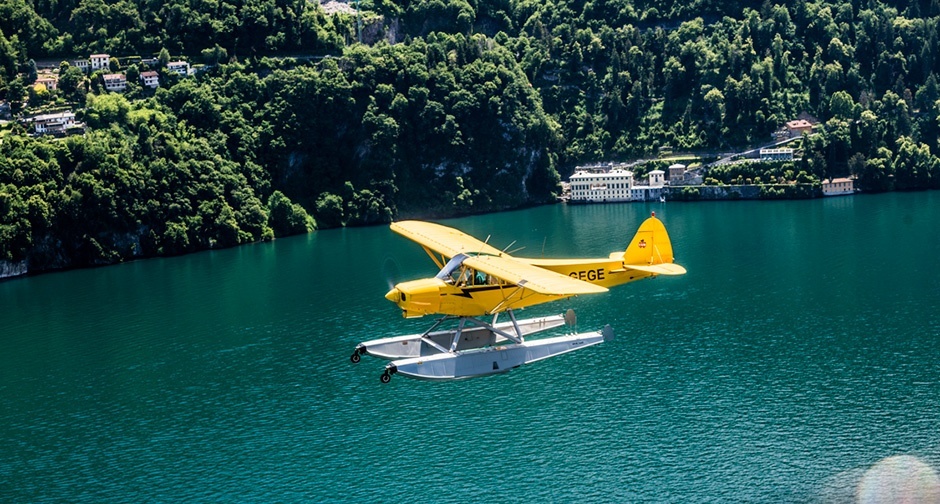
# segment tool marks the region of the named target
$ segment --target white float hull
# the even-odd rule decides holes
[[[477,349],[396,360],[386,365],[386,375],[399,374],[412,378],[427,380],[451,380],[483,376],[505,372],[520,366],[598,344],[613,338],[613,330],[607,325],[602,331],[561,336]]]
[[[373,340],[360,343],[357,347],[357,351],[381,358],[391,360],[440,354],[440,350],[422,340],[422,334],[407,335]],[[484,327],[468,325],[463,330],[456,350],[461,351],[492,346],[508,341],[506,338]],[[563,314],[554,316],[526,319],[517,321],[523,336],[558,327],[565,323]],[[430,333],[425,337],[430,339],[439,346],[450,349],[456,330],[445,330]],[[496,329],[514,334],[515,331],[510,321],[494,325]]]

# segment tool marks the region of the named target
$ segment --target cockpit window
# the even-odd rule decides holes
[[[459,254],[450,259],[447,263],[435,277],[447,283],[459,286],[479,286],[490,285],[498,283],[497,279],[484,272],[466,266],[462,262],[468,257],[464,254]]]
[[[459,254],[451,258],[441,271],[435,277],[441,280],[460,283],[458,277],[462,271],[461,267],[464,260],[468,257],[464,254]]]

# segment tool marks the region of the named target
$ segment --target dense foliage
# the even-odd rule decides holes
[[[649,11],[666,12],[652,5],[643,15],[623,2],[589,2],[579,9],[576,2],[560,1],[533,9],[522,28],[524,34],[512,41],[526,71],[541,93],[545,110],[560,122],[567,147],[561,157],[563,165],[594,159],[638,157],[655,153],[663,145],[680,150],[723,150],[766,141],[773,130],[805,111],[825,121],[824,132],[806,145],[806,171],[820,178],[858,174],[865,189],[888,189],[895,170],[907,171],[909,164],[898,163],[899,143],[912,144],[916,152],[936,153],[938,114],[936,71],[940,70],[937,37],[940,9],[937,2],[892,6],[879,2],[793,2],[785,5],[766,3],[729,14],[728,5],[715,7],[726,16],[719,18],[703,8],[693,14],[710,18],[675,19],[683,7],[668,8],[673,23],[650,23]],[[938,183],[932,163],[920,169],[935,176],[910,184],[906,174],[898,173],[898,188],[926,187]]]
[[[252,66],[230,63],[158,90],[152,98],[129,101],[123,94],[88,94],[84,118],[90,132],[61,139],[35,139],[9,135],[0,146],[0,196],[7,198],[0,210],[3,237],[0,260],[29,260],[32,267],[110,262],[130,257],[174,253],[235,244],[313,229],[305,208],[314,210],[323,226],[387,223],[395,214],[430,212],[442,215],[510,207],[551,198],[559,180],[549,153],[558,143],[557,127],[540,110],[538,98],[509,53],[480,36],[431,36],[436,46],[420,43],[352,49],[343,60],[326,58],[316,65],[282,69],[283,62],[264,60]],[[28,203],[42,202],[44,210],[38,217]],[[37,155],[49,161],[37,165]]]
[[[784,3],[713,0],[362,0],[365,45],[357,43],[357,18],[347,14],[331,15],[304,0],[114,0],[1,0],[0,5],[0,97],[29,106],[67,102],[85,110],[88,134],[64,139],[26,139],[15,132],[0,138],[0,258],[43,264],[85,264],[234,244],[312,229],[311,213],[320,226],[370,224],[410,215],[449,215],[493,210],[552,200],[559,178],[578,163],[655,156],[661,149],[717,153],[767,141],[772,131],[804,111],[820,119],[821,133],[803,140],[803,160],[785,165],[722,166],[705,175],[711,183],[757,182],[781,185],[854,174],[865,190],[940,188],[939,1],[813,0]],[[35,58],[68,59],[93,52],[159,57],[162,66],[173,53],[211,66],[193,79],[165,76],[155,95],[132,85],[125,97],[104,93],[98,76],[86,81],[76,69],[62,65],[58,91],[35,89]],[[119,69],[138,76],[140,66]]]
[[[38,270],[76,264],[105,264],[132,257],[173,254],[220,246],[229,246],[313,229],[314,223],[301,206],[292,205],[280,191],[271,191],[265,172],[254,162],[236,163],[219,152],[228,148],[215,137],[196,136],[194,129],[166,114],[166,106],[153,102],[130,105],[122,95],[90,96],[86,120],[97,128],[82,136],[72,136],[56,143],[19,136],[8,136],[0,147],[0,259],[15,261],[29,259],[31,268]]]

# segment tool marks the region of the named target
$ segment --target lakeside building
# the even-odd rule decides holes
[[[665,172],[661,170],[654,170],[649,173],[649,184],[635,184],[634,173],[626,169],[626,165],[596,165],[594,166],[578,167],[575,172],[569,179],[571,203],[596,203],[642,201],[658,200],[663,196],[665,183]]]
[[[792,161],[794,158],[794,149],[790,148],[762,148],[759,152],[761,162],[762,161]]]
[[[636,185],[631,190],[631,201],[654,201],[659,200],[664,196],[665,174],[662,170],[654,170],[649,172],[648,184],[644,185]]]
[[[674,163],[668,167],[668,180],[671,186],[674,181],[680,181],[684,180],[686,169],[686,165],[679,163]]]
[[[850,178],[838,178],[822,182],[822,191],[824,196],[833,196],[854,194],[854,180]]]
[[[703,181],[702,175],[694,170],[688,170],[686,165],[678,163],[668,166],[669,173],[668,184],[672,186],[701,185]]]
[[[573,175],[569,178],[571,190],[570,202],[575,203],[618,202],[632,201],[631,191],[633,186],[633,172],[619,167],[606,170],[601,167],[578,167]]]

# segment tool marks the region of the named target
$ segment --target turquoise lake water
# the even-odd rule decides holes
[[[442,221],[502,248],[516,239],[517,256],[600,256],[624,248],[643,219],[655,210],[670,232],[677,260],[689,274],[632,283],[595,296],[585,296],[525,310],[520,318],[577,310],[582,332],[611,324],[616,340],[492,377],[445,383],[420,382],[397,376],[386,386],[378,381],[385,362],[368,356],[355,366],[347,358],[359,341],[422,331],[432,319],[404,320],[384,296],[390,281],[432,276],[437,269],[420,248],[383,227],[332,230],[240,248],[0,281],[0,502],[852,502],[863,497],[865,474],[885,458],[903,456],[924,465],[929,476],[940,468],[940,191],[779,202],[638,203],[572,207],[561,205]]]

